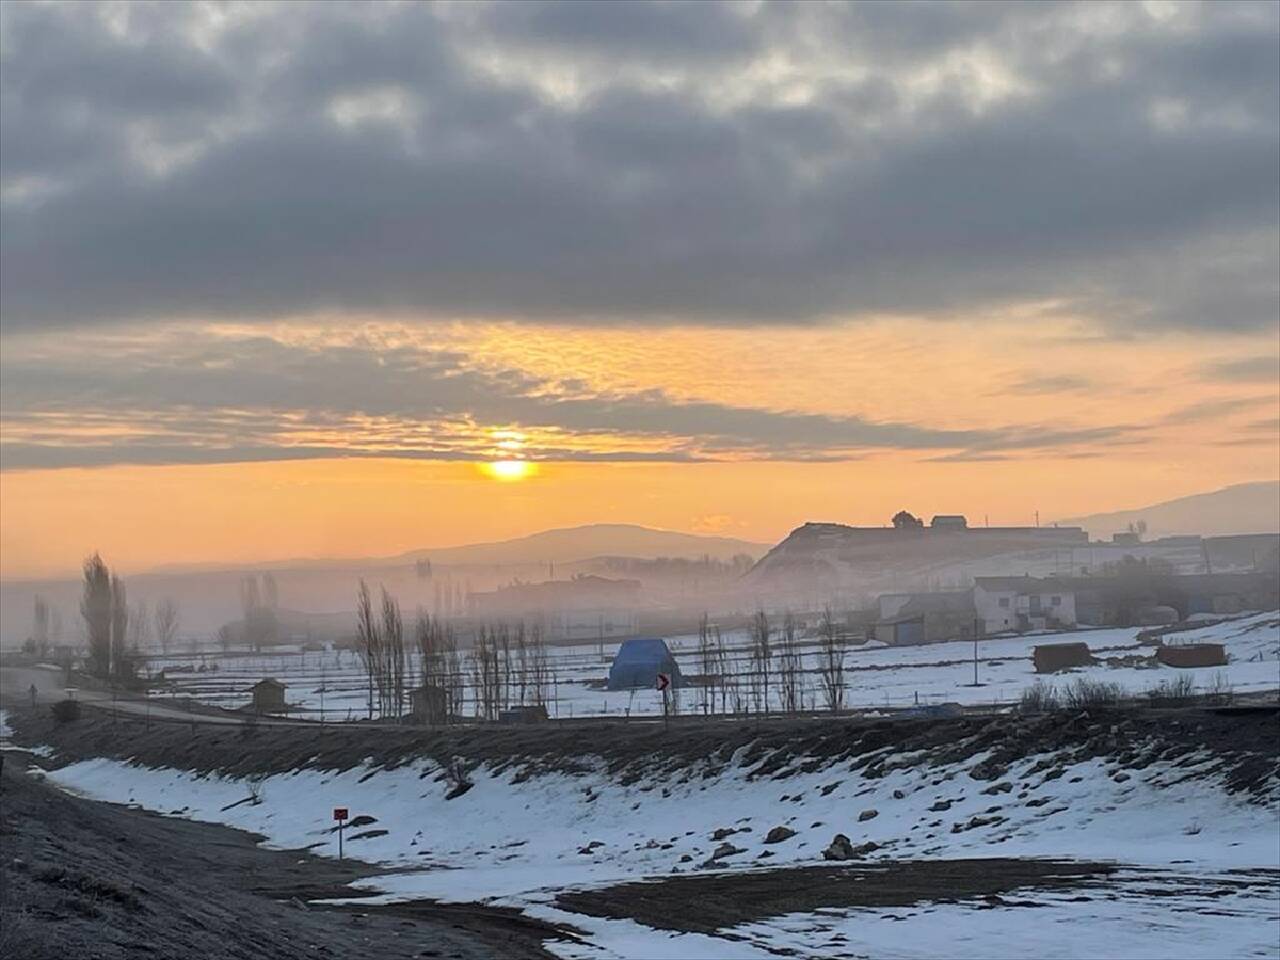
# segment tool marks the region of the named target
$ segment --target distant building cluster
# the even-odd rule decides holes
[[[878,618],[870,629],[875,639],[891,645],[919,644],[1019,632],[1057,631],[1082,626],[1142,626],[1178,622],[1195,615],[1231,615],[1250,610],[1273,609],[1280,605],[1280,583],[1272,573],[1172,574],[1137,572],[1126,575],[1067,577],[977,577],[971,590],[882,594],[878,599]]]
[[[486,592],[474,592],[468,595],[468,611],[470,616],[483,621],[528,620],[539,624],[547,640],[563,642],[616,639],[633,636],[638,632],[638,615],[641,602],[641,580],[613,579],[590,575],[583,575],[568,579],[529,583],[517,583]]]

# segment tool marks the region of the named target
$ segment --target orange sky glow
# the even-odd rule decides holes
[[[1206,362],[1275,350],[1274,338],[1219,338],[1212,346],[1171,336],[1120,350],[1091,341],[1074,321],[1061,323],[1055,347],[1020,332],[1016,322],[978,327],[964,322],[887,321],[810,329],[626,331],[584,331],[555,326],[366,325],[356,334],[317,322],[280,327],[277,336],[329,350],[355,337],[389,351],[428,342],[465,353],[475,365],[519,371],[553,385],[571,377],[592,393],[661,391],[677,399],[915,423],[949,429],[1010,425],[1080,429],[1120,425],[1127,431],[1116,437],[954,463],[939,449],[849,451],[830,462],[722,450],[708,462],[590,462],[536,459],[526,467],[493,467],[494,462],[520,463],[548,441],[542,428],[480,423],[457,429],[467,452],[461,462],[380,457],[8,470],[0,473],[0,548],[6,578],[66,574],[87,550],[100,549],[125,571],[171,562],[242,562],[312,556],[367,556],[523,535],[550,527],[596,522],[626,522],[772,542],[806,519],[881,524],[897,509],[967,513],[973,522],[1022,523],[1132,506],[1277,474],[1280,447],[1268,421],[1280,403],[1273,383],[1214,383],[1201,376]],[[561,431],[557,448],[658,450],[671,443],[652,434],[628,436],[624,429],[611,436]],[[361,430],[346,423],[326,428],[329,441],[367,450],[373,436],[393,447],[404,442],[406,425],[398,420]],[[156,427],[143,416],[86,431],[146,433]],[[1023,385],[1048,369],[1058,378],[1043,393]],[[35,426],[6,425],[5,443]],[[309,435],[282,437],[282,444],[315,442]],[[60,443],[84,442],[75,433],[63,433]]]

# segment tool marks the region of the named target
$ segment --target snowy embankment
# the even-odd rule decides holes
[[[250,780],[211,773],[142,767],[119,759],[85,759],[49,773],[51,780],[84,795],[261,832],[274,845],[337,852],[330,810],[345,805],[357,820],[345,835],[348,855],[402,869],[366,882],[386,899],[487,900],[574,925],[588,933],[586,943],[551,945],[566,957],[765,956],[778,947],[817,957],[834,951],[894,956],[1102,956],[1278,955],[1277,872],[1280,868],[1280,780],[1273,748],[1275,716],[1237,719],[1195,712],[1175,715],[1067,714],[1047,718],[845,724],[819,734],[740,747],[694,759],[665,757],[619,766],[584,743],[566,769],[506,760],[474,763],[463,793],[434,759],[366,760],[346,769],[299,769]],[[816,864],[835,833],[845,833],[863,863],[974,857],[1053,857],[1113,861],[1126,866],[1103,894],[1072,900],[1072,893],[1037,895],[1038,911],[985,902],[886,908],[836,908],[755,919],[718,934],[657,931],[629,919],[604,919],[566,913],[555,897],[564,891],[677,874],[699,876]],[[1232,878],[1267,870],[1263,881],[1241,885]],[[765,842],[776,826],[795,834]],[[1070,938],[1049,935],[1071,920]]]

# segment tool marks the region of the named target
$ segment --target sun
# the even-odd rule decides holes
[[[532,475],[536,468],[531,462],[523,460],[501,460],[484,464],[482,468],[492,478],[503,481],[515,481],[524,479]]]

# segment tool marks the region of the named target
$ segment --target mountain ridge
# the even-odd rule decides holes
[[[708,555],[722,561],[742,552],[757,557],[770,548],[768,544],[728,537],[680,532],[625,523],[599,523],[547,529],[520,537],[435,548],[417,548],[396,554],[358,558],[296,558],[242,563],[224,562],[169,564],[148,569],[147,574],[166,575],[241,570],[337,569],[391,566],[426,560],[444,565],[498,565],[544,563],[571,563],[603,556],[696,558]]]
[[[1147,523],[1146,538],[1185,534],[1200,534],[1206,536],[1280,532],[1280,481],[1253,481],[1133,508],[1061,519],[1056,522],[1084,527],[1093,539],[1104,539],[1141,520]]]

